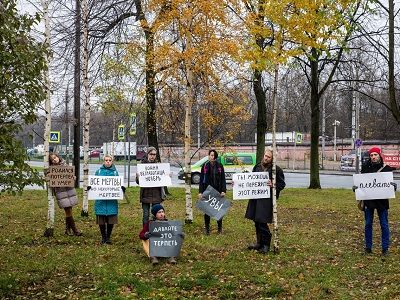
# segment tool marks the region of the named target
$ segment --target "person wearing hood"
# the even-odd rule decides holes
[[[248,246],[248,250],[256,250],[260,253],[266,254],[270,249],[272,235],[269,228],[268,223],[272,223],[273,219],[273,210],[272,191],[271,189],[270,197],[261,199],[250,199],[248,203],[247,209],[245,214],[245,218],[252,220],[255,226],[257,242],[253,245]],[[268,147],[265,151],[262,161],[254,166],[252,172],[268,172],[270,178],[266,184],[271,188],[272,186],[272,173],[273,153],[272,148]],[[276,166],[276,198],[278,200],[280,192],[285,188],[285,179],[283,171],[279,166]]]
[[[111,237],[112,232],[114,225],[118,223],[118,200],[95,200],[95,204],[94,206],[96,217],[96,224],[98,224],[102,238],[101,240],[101,244],[112,244]],[[96,171],[95,176],[119,176],[118,172],[115,167],[112,156],[108,155],[104,155],[104,164]],[[121,189],[125,192],[125,187],[121,185]],[[90,189],[90,186],[87,188]]]
[[[140,187],[140,201],[142,204],[143,213],[142,222],[143,226],[149,221],[150,213],[150,207],[151,207],[164,201],[165,195],[164,187]],[[147,164],[153,163],[157,163],[157,151],[155,147],[149,146],[147,150],[147,154],[145,158],[140,162]],[[137,172],[136,177],[136,183],[139,184],[139,175]]]
[[[364,201],[365,233],[365,253],[368,254],[372,253],[373,227],[374,211],[376,210],[379,218],[381,230],[381,237],[382,255],[384,256],[388,255],[388,253],[390,242],[390,232],[388,219],[389,199],[376,199],[372,200]],[[381,153],[381,149],[378,147],[372,147],[369,151],[369,159],[362,165],[361,172],[362,173],[390,172],[394,170],[391,166],[385,165]],[[397,185],[392,181],[395,191],[397,189]],[[353,186],[353,192],[357,187],[358,186]]]

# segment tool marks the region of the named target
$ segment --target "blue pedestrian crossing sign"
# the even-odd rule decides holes
[[[50,133],[49,142],[54,143],[60,143],[61,137],[60,131],[50,131]]]
[[[298,132],[296,132],[296,144],[301,144],[303,141],[303,134]]]

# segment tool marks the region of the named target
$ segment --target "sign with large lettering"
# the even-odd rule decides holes
[[[123,199],[123,192],[121,188],[123,185],[123,176],[91,176],[90,174],[88,185],[91,187],[88,192],[88,200],[114,200]]]
[[[390,184],[393,180],[393,172],[380,172],[378,173],[371,173],[357,174],[353,174],[353,179],[354,185],[358,187],[355,191],[356,200],[367,200],[382,199],[395,198],[394,186]]]
[[[59,165],[57,166],[50,166],[48,170],[47,176],[48,182],[49,187],[74,187],[75,185],[75,167],[73,166],[69,166]]]
[[[254,172],[250,173],[241,173],[233,174],[233,199],[237,200],[238,199],[251,199],[270,198],[270,188],[267,184],[269,179],[269,175],[268,172]]]
[[[137,164],[137,171],[139,175],[139,187],[157,187],[168,186],[172,185],[170,173],[170,163],[150,163],[148,164]]]
[[[152,221],[149,226],[151,234],[149,241],[150,247],[150,256],[161,257],[178,257],[182,246],[183,237],[182,234],[182,221]]]
[[[400,167],[400,154],[398,155],[391,155],[385,154],[384,156],[384,160],[385,164],[386,164],[397,169],[399,169]]]
[[[227,213],[231,205],[231,204],[228,200],[221,196],[221,194],[210,185],[209,185],[202,195],[202,198],[196,203],[196,207],[214,219],[219,220]]]

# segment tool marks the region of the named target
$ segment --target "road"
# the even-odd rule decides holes
[[[322,188],[341,188],[350,189],[353,184],[351,175],[353,173],[337,172],[330,172],[332,174],[327,174],[328,172],[320,171],[320,183]],[[302,172],[300,171],[284,170],[286,185],[287,188],[308,188],[310,177],[307,171]],[[172,185],[175,187],[184,187],[184,182],[176,177],[180,169],[171,165]],[[136,166],[131,166],[130,171],[130,182],[129,186],[136,186],[135,180]],[[127,167],[124,173],[124,165],[115,165],[120,175],[125,174],[125,179],[127,182]],[[100,164],[89,164],[89,174],[94,174],[97,169],[102,165]],[[43,166],[43,162],[33,161],[28,163],[32,166]],[[83,177],[83,165],[80,166],[81,181]],[[395,182],[396,182],[400,188],[400,178],[396,178]],[[36,187],[27,187],[31,189]]]

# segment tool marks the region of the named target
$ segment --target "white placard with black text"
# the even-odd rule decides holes
[[[123,176],[94,176],[90,175],[88,184],[91,188],[88,192],[88,200],[114,200],[123,199],[123,192],[121,188],[124,184],[123,180],[124,180]]]
[[[234,184],[233,185],[233,200],[244,199],[251,199],[270,198],[270,188],[267,184],[269,179],[269,175],[268,172],[252,172],[250,173],[239,173],[233,174],[232,180]]]
[[[170,169],[170,163],[152,163],[148,164],[137,164],[137,171],[139,175],[139,187],[158,187],[169,186],[173,183],[171,182]]]
[[[353,182],[357,189],[355,190],[356,200],[367,200],[382,199],[395,198],[394,186],[390,184],[393,182],[393,172],[380,172],[378,173],[371,173],[357,174],[353,174]]]

